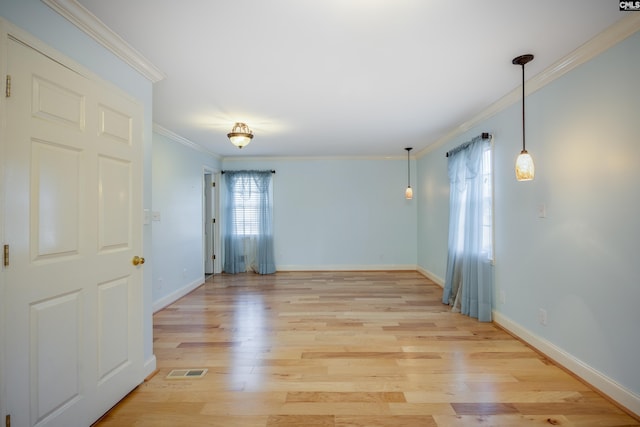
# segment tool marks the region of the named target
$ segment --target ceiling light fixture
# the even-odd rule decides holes
[[[408,176],[408,185],[405,191],[405,198],[410,201],[413,197],[413,191],[410,185],[410,152],[412,149],[412,147],[408,147],[404,149],[407,151]]]
[[[227,135],[233,145],[234,145],[241,149],[242,148],[250,143],[253,136],[252,132],[245,123],[236,122],[231,131]]]
[[[515,171],[517,181],[528,181],[534,179],[535,171],[533,160],[531,156],[527,151],[525,147],[525,75],[524,66],[534,58],[534,55],[530,54],[527,54],[517,57],[512,60],[513,65],[522,65],[522,150],[516,160]]]

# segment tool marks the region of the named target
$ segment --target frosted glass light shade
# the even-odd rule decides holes
[[[238,148],[242,148],[248,144],[249,144],[253,136],[252,132],[245,123],[236,122],[232,129],[233,130],[229,133],[227,135],[232,144]]]
[[[229,138],[232,144],[238,147],[238,148],[242,148],[248,144],[251,140],[252,139],[247,136],[243,135],[239,135],[235,136],[230,136]]]
[[[532,157],[526,150],[522,150],[517,158],[515,167],[516,179],[519,181],[526,181],[533,180],[535,173],[535,169]]]
[[[411,200],[413,197],[413,191],[411,187],[409,186],[408,186],[405,191],[405,197],[407,200]]]

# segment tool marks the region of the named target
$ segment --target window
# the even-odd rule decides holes
[[[443,293],[443,303],[451,305],[453,310],[477,318],[481,321],[491,321],[491,312],[493,273],[491,262],[493,256],[492,197],[492,163],[491,140],[479,136],[448,153],[448,171],[450,183],[449,230],[447,268]]]
[[[259,215],[261,203],[261,195],[256,182],[252,179],[243,177],[235,182],[233,186],[232,200],[233,212],[233,227],[236,235],[243,236],[256,236],[259,232]]]
[[[483,147],[481,172],[482,176],[482,190],[475,196],[478,199],[470,203],[467,200],[468,197],[474,197],[474,195],[469,195],[469,187],[465,185],[463,190],[458,192],[459,214],[456,219],[458,230],[455,249],[458,252],[463,252],[465,245],[464,239],[466,235],[465,228],[467,208],[475,203],[480,203],[482,215],[481,222],[482,231],[481,238],[480,253],[484,255],[491,260],[493,259],[493,221],[492,214],[493,210],[492,173],[492,153],[491,146],[488,144]]]
[[[482,192],[482,253],[486,254],[488,259],[493,260],[493,213],[492,166],[492,152],[491,145],[487,145],[484,149],[483,155],[482,166],[483,175]]]
[[[275,264],[273,252],[272,207],[272,171],[226,171],[224,177],[226,193],[223,222],[223,269],[226,273],[233,274],[250,270],[263,274],[275,273]]]

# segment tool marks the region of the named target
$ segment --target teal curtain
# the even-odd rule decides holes
[[[225,171],[224,176],[226,193],[223,233],[224,256],[223,267],[224,272],[232,274],[249,271],[253,271],[260,274],[270,274],[275,272],[272,209],[272,171]]]
[[[483,139],[479,136],[449,152],[448,157],[448,170],[450,185],[450,202],[447,267],[442,302],[452,306],[452,311],[457,311],[483,321],[491,321],[492,307],[493,270],[491,263],[492,249],[491,234],[491,163],[490,159],[491,149],[490,139]]]

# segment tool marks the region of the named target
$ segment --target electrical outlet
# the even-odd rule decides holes
[[[547,318],[547,312],[545,309],[541,308],[540,307],[538,314],[538,319],[540,324],[544,326],[548,325],[547,324],[548,319]]]
[[[506,295],[505,291],[501,290],[499,293],[499,300],[500,304],[505,304],[506,302]]]
[[[542,203],[538,205],[538,217],[541,218],[546,218],[547,214],[546,204]]]

